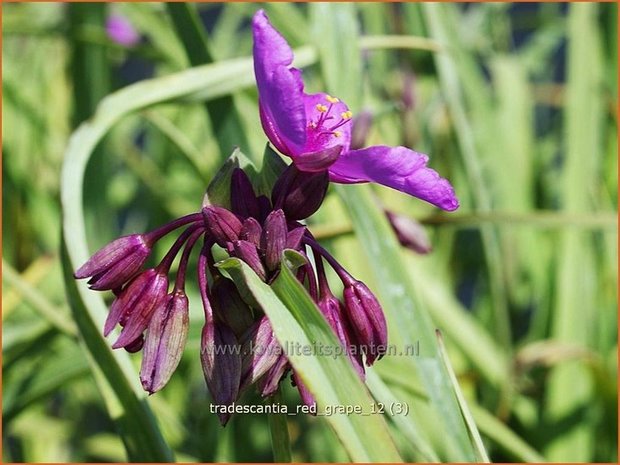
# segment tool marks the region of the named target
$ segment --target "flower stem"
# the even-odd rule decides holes
[[[151,246],[160,239],[169,233],[178,228],[187,224],[196,222],[203,221],[202,213],[195,213],[188,215],[184,216],[162,226],[146,234],[145,235],[145,241]]]
[[[193,232],[187,241],[180,261],[175,282],[175,290],[179,290],[184,291],[185,287],[185,279],[187,266],[192,249],[196,242],[199,238],[204,232],[204,228],[200,227]]]
[[[290,445],[290,439],[287,424],[286,414],[282,413],[271,413],[269,416],[269,423],[274,463],[289,463],[292,461]],[[272,403],[282,405],[283,401],[280,389],[279,387],[276,392],[271,397]]]

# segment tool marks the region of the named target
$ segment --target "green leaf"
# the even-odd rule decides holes
[[[490,461],[479,432],[468,407],[459,385],[455,374],[450,363],[440,330],[436,330],[440,357],[451,382],[452,386],[457,398],[458,404],[476,452],[478,461],[486,463],[490,463]]]
[[[591,211],[597,207],[589,193],[600,184],[598,173],[600,167],[602,126],[605,116],[602,97],[599,90],[604,80],[601,46],[598,31],[598,6],[594,4],[572,4],[568,16],[568,69],[565,112],[565,156],[562,175],[562,208],[568,212]],[[594,325],[599,309],[594,306],[596,289],[593,284],[598,272],[592,238],[586,231],[566,230],[560,236],[558,254],[555,311],[553,315],[551,336],[556,340],[588,346],[592,344],[590,327]],[[549,375],[546,396],[546,417],[552,426],[562,425],[565,431],[552,439],[546,449],[547,458],[552,461],[591,461],[597,443],[593,431],[583,419],[573,418],[574,412],[582,408],[590,408],[594,394],[591,377],[586,366],[578,361],[568,361],[554,368]]]
[[[263,156],[263,160],[261,168],[258,175],[260,187],[260,193],[264,194],[270,197],[272,189],[276,182],[287,166],[283,159],[273,150],[269,144],[266,144],[265,150]]]
[[[387,319],[390,344],[403,349],[408,346],[414,346],[419,340],[420,348],[420,355],[406,359],[418,373],[439,421],[446,432],[445,438],[450,461],[475,461],[473,449],[448,375],[442,365],[432,320],[424,307],[416,305],[417,297],[406,277],[408,273],[401,254],[401,249],[385,216],[374,200],[369,186],[337,186],[336,189],[343,200],[351,217],[354,229],[370,262],[374,264],[372,268],[380,299]]]
[[[398,415],[389,415],[388,418],[398,427],[400,432],[409,440],[414,448],[420,456],[420,461],[427,462],[439,462],[439,459],[428,441],[420,430],[412,415],[396,414]],[[400,402],[395,395],[374,370],[373,368],[368,368],[366,373],[367,377],[367,384],[376,399],[384,405],[394,405]]]
[[[128,458],[132,461],[147,461],[168,462],[173,460],[173,454],[161,434],[146,400],[146,395],[139,384],[138,378],[126,352],[118,351],[113,352],[108,343],[102,336],[103,316],[106,312],[105,305],[99,295],[87,289],[73,278],[74,267],[69,258],[67,243],[67,232],[65,231],[62,248],[63,269],[67,294],[74,318],[80,332],[90,364],[111,416],[116,423],[128,453]]]
[[[309,9],[313,41],[317,48],[321,63],[321,71],[328,88],[332,91],[351,108],[357,111],[361,108],[362,82],[360,78],[362,72],[362,64],[359,40],[359,26],[356,18],[357,6],[352,3],[345,3],[333,4],[321,2],[309,4]]]
[[[237,259],[227,259],[217,265],[221,272],[249,291],[268,317],[276,337],[283,348],[308,347],[338,348],[340,345],[328,324],[305,290],[295,277],[289,266],[298,266],[303,259],[296,251],[285,251],[281,273],[270,287],[259,279],[246,264]],[[287,355],[291,364],[315,398],[321,411],[327,407],[356,406],[366,413],[372,412],[374,402],[345,355],[326,354],[326,351],[308,356],[296,350],[288,350]],[[373,414],[365,416],[356,414],[336,413],[324,416],[336,432],[353,461],[401,461],[382,417]]]
[[[176,31],[182,42],[190,62],[194,66],[212,63],[214,60],[209,50],[208,37],[200,21],[195,4],[178,2],[180,3],[165,3]],[[242,124],[234,104],[234,98],[230,95],[224,95],[205,103],[206,109],[212,125],[213,133],[217,139],[222,157],[233,147],[240,146],[247,149],[247,143]]]

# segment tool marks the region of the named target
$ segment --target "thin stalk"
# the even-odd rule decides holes
[[[287,424],[286,414],[280,413],[271,413],[269,416],[269,423],[274,463],[288,463],[292,462],[290,443],[290,439]],[[277,404],[282,404],[283,401],[280,389],[279,387],[275,394],[271,398],[272,403]]]

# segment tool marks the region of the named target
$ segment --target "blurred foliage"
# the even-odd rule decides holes
[[[617,462],[617,13],[615,4],[364,4],[347,7],[352,28],[360,33],[361,62],[360,93],[351,89],[355,113],[365,110],[374,114],[367,144],[406,145],[431,155],[431,165],[453,182],[463,206],[454,214],[440,214],[424,203],[380,187],[373,188],[376,202],[420,220],[431,238],[434,251],[422,257],[402,248],[400,255],[408,270],[403,276],[442,333],[460,385],[492,461],[535,460]],[[163,4],[79,4],[24,3],[3,5],[3,449],[6,462],[126,461],[124,441],[103,398],[69,312],[60,260],[59,173],[71,131],[92,115],[100,98],[131,83],[179,71],[196,64],[251,55],[250,19],[258,4],[201,4],[196,7],[205,29],[202,39],[211,52],[199,58],[185,53],[188,35],[179,34],[179,18]],[[242,130],[237,143],[258,164],[266,139],[259,124],[256,89],[242,85],[231,95],[215,102],[235,105],[228,122],[210,120],[218,114],[199,102],[159,104],[122,119],[90,158],[84,185],[85,218],[91,252],[123,233],[148,230],[199,207],[206,185],[227,155],[231,127]],[[201,308],[192,304],[190,338],[181,364],[166,389],[147,400],[165,439],[179,461],[261,462],[273,460],[267,419],[259,415],[236,416],[224,430],[211,413],[199,359]],[[390,432],[404,460],[419,459],[414,426],[435,455],[444,460],[443,435],[417,374],[401,358],[387,357],[376,365],[370,388],[375,396],[390,396],[411,406],[410,420],[389,418]],[[309,222],[311,229],[355,276],[376,290],[385,262],[366,258],[345,204],[332,188],[324,206]],[[287,417],[293,461],[347,461],[348,455],[324,419],[299,415]],[[332,21],[305,4],[264,4],[273,23],[294,47],[311,44],[318,30],[324,36]],[[143,37],[140,43],[128,48],[107,38],[103,22],[113,12],[126,16]],[[310,91],[322,90],[332,71],[324,66],[308,66],[303,72]],[[283,400],[292,407],[300,402],[295,389],[283,382]],[[199,302],[195,282],[189,285],[191,302]],[[140,354],[129,357],[137,368]],[[249,395],[244,402],[262,402]]]

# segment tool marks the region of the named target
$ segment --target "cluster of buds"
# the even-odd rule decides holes
[[[273,333],[269,320],[258,306],[240,293],[233,282],[222,276],[215,265],[214,250],[219,248],[245,262],[265,283],[271,283],[278,275],[284,249],[292,249],[312,260],[297,271],[297,278],[303,284],[339,340],[360,377],[364,378],[364,364],[371,365],[383,355],[387,341],[387,327],[380,304],[366,285],[352,277],[315,239],[307,228],[300,222],[317,211],[327,192],[329,178],[326,171],[314,173],[301,172],[291,164],[282,173],[273,187],[270,197],[258,195],[246,173],[237,167],[231,175],[229,208],[213,205],[204,206],[200,212],[185,216],[148,233],[124,236],[103,247],[75,272],[75,278],[89,278],[90,289],[101,291],[109,290],[116,294],[103,329],[107,337],[117,325],[122,329],[112,347],[132,352],[143,351],[140,379],[145,390],[151,394],[163,388],[178,365],[187,339],[189,320],[189,303],[185,291],[185,279],[192,249],[200,242],[197,268],[198,282],[205,319],[201,342],[201,360],[206,382],[215,404],[231,405],[252,385],[263,396],[273,395],[281,381],[290,374],[305,403],[313,405],[314,399],[295,373]],[[144,269],[155,243],[175,230],[179,236],[159,264],[153,268]],[[336,297],[329,286],[325,270],[326,264],[333,269],[343,285],[342,300]],[[181,256],[173,286],[169,282],[170,268],[180,252]],[[229,420],[228,414],[219,414],[223,425]]]

